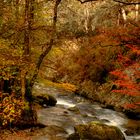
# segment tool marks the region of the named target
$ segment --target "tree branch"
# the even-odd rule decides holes
[[[112,0],[115,2],[121,3],[127,5],[135,5],[140,4],[140,2],[126,2],[119,0]]]
[[[115,2],[121,3],[127,5],[135,5],[140,4],[140,2],[127,2],[120,0],[112,0]],[[79,1],[82,5],[84,3],[96,1],[100,1],[98,0],[76,0]],[[103,1],[104,0],[102,0],[102,1]]]
[[[88,2],[97,1],[99,0],[76,0],[78,1],[82,4]]]

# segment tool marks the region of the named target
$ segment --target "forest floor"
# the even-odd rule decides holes
[[[24,139],[29,140],[31,140],[30,136],[38,135],[38,133],[39,127],[31,127],[33,128],[23,129],[24,130],[20,129],[12,128],[10,130],[4,129],[0,131],[0,140],[26,140]]]

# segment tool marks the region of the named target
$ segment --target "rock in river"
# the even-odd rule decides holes
[[[51,95],[47,94],[39,94],[41,95],[33,96],[33,99],[36,104],[37,103],[42,106],[55,106],[57,102],[57,100],[55,99],[56,98]]]
[[[82,124],[75,126],[75,133],[70,135],[67,140],[125,140],[125,138],[123,134],[120,129],[114,126],[109,126],[100,122],[91,122],[87,124]]]

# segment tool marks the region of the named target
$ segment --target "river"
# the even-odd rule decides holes
[[[140,120],[132,120],[127,118],[123,113],[114,111],[110,109],[108,109],[102,108],[100,104],[95,102],[96,103],[91,103],[87,100],[82,97],[76,95],[63,89],[60,89],[52,87],[46,87],[46,86],[42,84],[40,85],[36,85],[35,88],[36,91],[44,93],[48,93],[56,97],[57,101],[57,103],[55,107],[48,107],[41,109],[38,110],[38,118],[39,122],[45,125],[50,126],[54,126],[52,127],[53,129],[55,125],[55,129],[56,131],[56,127],[65,129],[63,130],[65,131],[58,131],[57,133],[53,134],[57,138],[61,138],[61,140],[65,139],[71,134],[74,132],[74,126],[78,124],[86,124],[87,122],[96,121],[100,121],[104,123],[109,125],[113,125],[119,127],[124,134],[126,139],[127,140],[140,140],[140,135],[133,135],[128,136],[124,133],[127,129],[126,126],[128,122],[135,123],[134,125],[138,125],[140,124]],[[35,137],[35,139],[40,140],[54,140],[50,136],[46,135],[48,136],[43,136]]]

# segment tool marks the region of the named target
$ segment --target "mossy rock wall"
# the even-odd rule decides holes
[[[113,89],[117,87],[111,83],[106,83],[96,87],[96,90],[92,84],[88,85],[88,86],[84,84],[81,88],[79,88],[76,94],[80,94],[80,95],[89,99],[94,102],[95,101],[99,102],[101,103],[103,107],[116,110],[119,111],[121,111],[125,113],[129,116],[131,115],[136,116],[140,114],[140,109],[137,108],[137,109],[126,108],[126,105],[129,104],[134,104],[132,103],[136,102],[136,98],[135,97],[124,94],[112,92]]]

